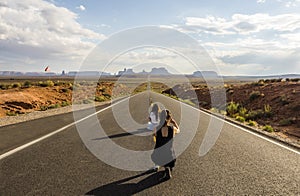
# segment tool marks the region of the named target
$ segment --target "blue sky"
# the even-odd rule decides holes
[[[19,0],[0,0],[0,71],[8,70],[17,71],[43,71],[45,66],[50,66],[51,71],[58,72],[79,70],[82,63],[97,44],[126,29],[151,25],[172,29],[193,37],[207,52],[222,75],[262,75],[296,73],[300,74],[300,0],[236,0],[228,1],[212,0],[208,1],[196,0],[181,1],[177,0],[153,1],[129,0],[113,0],[109,1],[99,0],[29,0],[25,1]],[[149,63],[157,57],[156,63],[160,63],[168,65],[183,73],[193,72],[188,65],[177,65],[172,63],[169,52],[151,48],[129,52],[122,57],[123,62],[119,61],[119,65],[112,70],[107,70],[114,72],[118,69],[123,69],[125,65],[130,67],[130,58],[135,55]],[[104,67],[99,65],[88,69],[100,70]],[[167,58],[162,58],[163,53]]]

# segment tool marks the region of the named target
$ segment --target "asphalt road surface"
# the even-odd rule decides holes
[[[0,163],[0,195],[130,195],[134,194],[143,195],[295,195],[300,195],[300,159],[299,152],[295,152],[256,136],[228,123],[224,123],[222,130],[215,144],[205,156],[199,156],[199,149],[212,117],[189,106],[183,105],[167,97],[152,93],[143,93],[129,98],[129,102],[122,101],[112,107],[104,106],[97,108],[98,114],[77,123],[77,126],[71,125],[60,132],[51,136],[24,149],[1,158]],[[98,130],[98,119],[107,136],[91,137],[92,145],[101,144],[111,141],[125,149],[140,151],[151,151],[154,145],[151,135],[146,133],[140,124],[147,124],[148,107],[150,98],[152,102],[159,102],[172,111],[174,117],[181,127],[181,132],[174,141],[187,142],[187,148],[177,159],[172,179],[167,181],[159,181],[163,171],[153,173],[148,171],[129,171],[116,168],[110,165],[122,165],[122,161],[114,158],[116,153],[103,147],[97,151],[110,153],[111,160],[117,160],[111,164],[101,161],[89,150],[80,137],[76,127],[83,128],[88,132]],[[15,148],[61,128],[73,122],[73,115],[70,113],[17,124],[0,128],[0,154],[4,154]],[[87,116],[94,111],[86,110],[76,114],[78,118]],[[129,111],[136,124],[124,120]],[[132,165],[140,165],[144,163],[132,161]],[[196,116],[198,121],[188,122]],[[198,132],[193,133],[195,127]],[[125,132],[131,129],[131,133]]]

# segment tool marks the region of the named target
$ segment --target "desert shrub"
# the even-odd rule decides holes
[[[203,108],[204,107],[209,105],[209,103],[204,101],[199,101],[199,106],[200,104]]]
[[[15,112],[13,111],[10,111],[6,112],[6,115],[9,116],[15,116],[19,115]]]
[[[285,81],[288,82],[291,80],[288,78],[286,78]]]
[[[15,83],[11,86],[14,88],[20,88],[22,85],[19,83]]]
[[[32,86],[32,83],[29,81],[25,81],[23,85],[24,87],[28,88]]]
[[[54,82],[54,86],[62,86],[66,84],[66,82],[57,80],[57,81]]]
[[[219,109],[219,113],[223,115],[227,115],[227,112],[226,111],[221,109],[220,111]]]
[[[95,96],[95,101],[100,102],[106,101],[106,98],[103,96]]]
[[[252,91],[250,95],[250,100],[252,101],[260,97],[261,93],[258,91]]]
[[[209,110],[213,113],[218,113],[220,111],[218,109],[213,107],[214,108],[212,108]]]
[[[193,105],[195,105],[192,101],[188,99],[183,99],[185,100],[179,100],[181,101],[189,105],[195,106]]]
[[[42,111],[44,111],[48,110],[48,106],[44,106],[44,105],[40,107],[41,112]]]
[[[7,85],[3,84],[0,84],[0,89],[4,90],[7,89]]]
[[[291,79],[292,82],[296,82],[300,81],[300,78],[295,78]]]
[[[270,79],[271,84],[272,83],[274,83],[278,80],[276,79]]]
[[[283,94],[280,98],[280,101],[282,105],[286,105],[290,103],[290,101],[288,101],[288,97],[284,95]]]
[[[263,81],[266,83],[270,83],[271,82],[270,79],[267,79]]]
[[[167,96],[176,100],[180,100],[179,99],[176,95],[172,95],[167,93],[163,93],[163,95]]]
[[[109,99],[111,98],[111,95],[107,93],[103,93],[102,95]]]
[[[13,86],[12,84],[7,84],[6,87],[6,89],[10,89],[14,87]]]
[[[245,118],[241,116],[236,116],[236,118],[234,118],[238,121],[243,123],[244,121],[245,123]]]
[[[99,88],[98,91],[102,93],[106,92],[105,91],[105,89],[101,88]],[[136,88],[135,91],[137,91]]]
[[[272,126],[270,125],[265,125],[263,128],[264,131],[270,132],[274,132],[274,130]]]
[[[239,104],[238,103],[234,103],[232,100],[228,105],[226,109],[227,114],[231,117],[234,117],[236,113],[238,113],[239,108]]]
[[[59,108],[61,106],[58,104],[51,104],[53,105],[49,105],[48,108],[49,109]]]
[[[94,102],[90,99],[85,99],[85,101],[84,99],[82,103],[85,104],[89,104]]]
[[[240,107],[239,110],[238,114],[239,112],[239,116],[241,116],[245,118],[247,116],[247,112],[248,112],[246,108],[244,107]]]
[[[253,110],[249,111],[247,116],[247,120],[255,120],[259,118],[263,117],[264,113],[264,111],[260,109],[258,110]]]
[[[65,88],[64,88],[60,90],[62,91],[61,92],[65,93],[69,92],[69,89]]]
[[[249,126],[257,126],[257,122],[255,121],[249,120],[248,123]]]
[[[61,103],[61,107],[64,107],[70,105],[70,103],[66,101],[64,101]]]
[[[292,120],[290,119],[283,119],[279,121],[279,125],[282,126],[287,126],[292,124]]]
[[[257,82],[252,83],[253,86],[264,86],[265,84],[265,83],[264,79],[262,79]]]
[[[48,80],[44,82],[40,81],[38,84],[39,86],[44,87],[53,87],[54,86],[54,82],[50,80]]]
[[[266,117],[270,117],[272,114],[272,109],[270,105],[269,104],[265,104],[267,105],[264,105],[264,114]]]
[[[50,80],[47,80],[46,83],[48,87],[53,87],[54,86],[54,82]]]

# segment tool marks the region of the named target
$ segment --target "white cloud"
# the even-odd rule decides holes
[[[186,17],[184,26],[181,27],[182,30],[188,32],[200,32],[216,35],[246,34],[255,33],[265,30],[275,30],[281,32],[289,31],[290,32],[294,31],[300,28],[300,14],[284,14],[272,16],[268,14],[260,13],[251,15],[239,14],[235,14],[228,20],[224,18],[209,16],[204,18],[194,17]]]
[[[77,7],[76,8],[82,11],[85,11],[86,10],[85,6],[81,5]]]
[[[266,2],[266,0],[257,0],[258,5],[259,4],[262,4]]]
[[[262,13],[257,13],[252,15],[240,14],[234,14],[231,18],[227,19],[219,17],[208,16],[203,18],[195,17],[186,17],[184,25],[173,25],[174,28],[186,33],[198,34],[201,38],[200,42],[208,51],[220,68],[222,72],[232,75],[237,74],[255,74],[255,75],[283,73],[299,73],[300,69],[300,14],[296,13],[273,15]]]
[[[297,7],[299,5],[300,1],[300,0],[276,0],[279,2],[284,4],[286,8],[287,7],[288,8],[293,7]]]
[[[105,38],[103,35],[84,28],[77,22],[77,15],[66,8],[58,7],[51,3],[40,0],[30,0],[26,1],[14,0],[6,1],[2,1],[0,5],[0,16],[1,20],[0,27],[0,58],[9,59],[10,54],[12,62],[7,62],[7,64],[14,64],[15,60],[17,62],[16,58],[22,59],[26,59],[30,58],[35,59],[43,59],[44,61],[56,59],[62,61],[67,62],[70,60],[78,60],[83,58],[91,48],[95,46],[94,40],[100,40]]]

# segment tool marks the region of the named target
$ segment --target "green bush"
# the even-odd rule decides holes
[[[264,113],[263,111],[259,109],[260,110],[253,110],[249,111],[247,116],[247,120],[255,120],[259,118],[263,117]]]
[[[270,125],[265,125],[263,128],[264,131],[270,132],[274,132],[274,130],[272,126]]]
[[[61,106],[58,104],[51,104],[53,105],[49,105],[48,108],[49,109],[59,108]]]
[[[20,88],[22,85],[19,83],[15,83],[11,86],[14,88]]]
[[[249,126],[257,126],[257,122],[255,121],[249,120],[248,123]]]
[[[48,106],[41,106],[40,109],[41,111],[45,111],[48,110]]]
[[[264,86],[265,84],[265,83],[264,79],[262,79],[257,82],[252,83],[253,86]]]
[[[244,123],[245,122],[245,118],[241,116],[236,116],[236,118],[235,119],[240,122]]]
[[[50,80],[46,80],[48,81],[42,82],[41,81],[37,84],[39,84],[39,86],[44,87],[53,87],[54,86],[54,82]]]
[[[262,94],[258,91],[253,91],[250,95],[250,100],[252,101],[260,97],[261,95]]]
[[[240,107],[239,110],[238,114],[239,112],[239,116],[241,116],[245,118],[247,117],[247,114],[248,110],[244,107]]]
[[[195,106],[195,105],[192,101],[188,99],[183,99],[185,100],[180,100],[183,102],[189,105]]]
[[[300,81],[300,78],[295,78],[291,79],[292,82],[296,82]]]
[[[6,112],[6,115],[9,116],[15,116],[19,115],[15,112],[13,111],[10,111]]]
[[[95,96],[95,101],[98,102],[102,102],[108,100],[103,96]]]
[[[228,113],[230,117],[234,117],[237,112],[238,114],[239,105],[238,103],[234,103],[232,100],[228,105],[226,109],[227,115]]]
[[[5,90],[6,89],[6,85],[2,84],[0,84],[0,89]]]
[[[212,108],[209,110],[213,113],[219,113],[219,110],[218,109],[213,107],[214,108]]]
[[[25,81],[23,85],[24,87],[28,88],[32,86],[32,83],[29,81]]]
[[[60,90],[62,91],[61,92],[65,93],[69,92],[69,89],[65,88],[64,88]]]
[[[70,105],[70,103],[66,101],[64,101],[61,103],[61,107],[64,107]]]
[[[292,124],[292,120],[290,119],[283,119],[279,121],[279,125],[282,126],[287,126]]]

